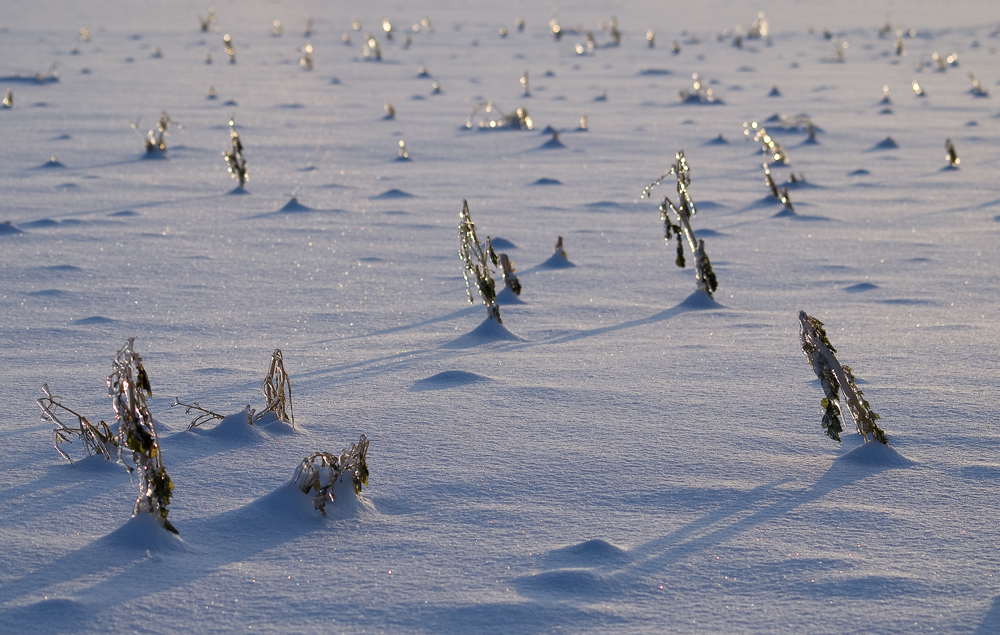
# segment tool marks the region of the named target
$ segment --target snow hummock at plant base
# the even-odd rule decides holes
[[[476,383],[490,381],[488,378],[474,373],[458,370],[450,370],[441,372],[429,377],[416,381],[410,389],[412,391],[439,390],[464,386]]]
[[[470,348],[496,342],[508,342],[521,341],[522,339],[510,331],[505,325],[488,317],[475,328],[440,347],[446,349],[455,349]]]
[[[0,110],[0,215],[24,233],[0,236],[0,316],[6,409],[0,427],[0,631],[13,633],[206,632],[565,633],[1000,633],[1000,556],[997,552],[997,337],[1000,106],[969,94],[969,71],[989,87],[997,81],[996,1],[884,3],[841,2],[561,3],[424,2],[338,8],[318,1],[216,3],[219,32],[199,30],[209,2],[42,2],[5,2],[0,15],[0,77],[13,77],[14,107]],[[133,335],[149,374],[164,463],[175,485],[169,513],[186,550],[117,550],[101,539],[129,522],[137,492],[125,469],[111,461],[59,457],[35,401],[44,382],[93,422],[113,420],[105,384],[114,351]],[[799,346],[795,315],[802,308],[823,321],[841,360],[852,367],[894,448],[917,465],[900,469],[842,461],[862,440],[829,441],[821,431],[822,393]],[[504,326],[522,340],[442,348],[481,323],[485,309],[468,305],[456,237],[457,203],[468,198],[482,233],[512,240],[526,303],[501,307]],[[690,163],[697,232],[713,261],[721,308],[698,311],[680,306],[697,288],[693,269],[675,267],[676,244],[664,244],[658,202],[637,198],[683,148]],[[267,356],[280,346],[291,381],[297,430],[280,435],[258,421],[263,443],[242,443],[186,431],[191,417],[170,406],[175,395],[225,414],[262,403],[259,383]],[[370,440],[370,485],[362,494],[378,510],[324,519],[304,494],[281,490],[303,458],[317,451],[339,452],[363,432]],[[793,191],[797,217],[771,218],[781,203],[753,204],[765,194],[759,145],[744,140],[742,123],[769,117],[778,107],[791,118],[803,113],[827,133],[813,146],[802,129],[772,130],[791,155],[778,181],[793,171],[824,187]],[[477,103],[489,99],[505,111],[527,106],[535,130],[488,134],[460,132]],[[170,114],[168,161],[143,161],[128,119]],[[237,195],[220,153],[231,147],[228,118],[235,115],[249,164],[248,188]],[[727,103],[709,108],[676,102],[695,72]],[[417,383],[448,371],[486,378],[420,391]],[[548,258],[561,234],[575,269],[534,268]],[[299,67],[307,15],[313,17],[314,69]],[[383,61],[361,61],[363,33],[379,36]],[[762,8],[772,29],[766,40],[745,37]],[[566,150],[539,151],[547,125],[560,132]],[[962,155],[961,170],[941,171],[949,137]],[[939,73],[925,62],[955,51],[962,64]],[[834,46],[823,32],[850,43],[840,64],[825,61]],[[413,77],[420,65],[432,70],[444,93],[430,97],[430,79]],[[316,212],[276,213],[293,196]],[[395,162],[401,137],[421,159]],[[614,15],[623,36],[617,47],[603,29]],[[232,35],[238,63],[228,64],[220,39]],[[594,55],[575,54],[588,30],[595,39]],[[529,70],[533,97],[524,100],[517,78]],[[908,56],[895,56],[895,29],[903,29]],[[52,60],[60,81],[36,82]],[[851,294],[844,289],[867,280],[880,288]],[[381,120],[387,100],[399,107],[395,120]],[[555,16],[565,32],[558,42],[548,30]],[[899,148],[868,151],[889,135]],[[67,167],[36,170],[53,155]],[[569,134],[586,113],[588,133]],[[414,196],[369,199],[394,189]],[[889,85],[892,115],[879,102]],[[529,186],[543,176],[563,185]]]
[[[890,445],[873,440],[868,440],[858,447],[837,458],[837,462],[885,468],[902,468],[914,465],[914,461],[903,456]]]
[[[255,444],[265,442],[268,438],[261,428],[248,422],[248,411],[242,410],[227,416],[216,423],[211,422],[192,429],[189,434],[216,441],[220,441],[230,444]]]
[[[577,265],[570,261],[567,255],[560,252],[554,252],[548,259],[536,266],[539,269],[563,269],[576,267]]]
[[[176,551],[185,549],[186,545],[180,537],[164,528],[159,522],[154,515],[147,513],[140,513],[135,515],[119,528],[98,540],[111,551],[115,550],[146,551],[157,553]]]
[[[22,230],[15,226],[9,221],[5,221],[7,222],[0,223],[0,235],[7,235],[18,234],[22,233]]]
[[[523,300],[508,287],[504,287],[501,291],[497,293],[495,302],[500,305],[510,305],[523,304],[526,302]]]

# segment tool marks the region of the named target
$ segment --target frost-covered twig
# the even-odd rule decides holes
[[[268,372],[260,387],[266,401],[265,410],[251,418],[251,423],[255,423],[261,419],[266,412],[273,412],[279,420],[290,425],[294,428],[294,421],[290,380],[284,368],[281,349],[277,349],[272,353]]]
[[[58,453],[72,463],[71,456],[59,446],[62,442],[73,443],[73,436],[82,441],[89,456],[98,455],[110,460],[112,456],[112,451],[117,448],[117,442],[114,434],[103,420],[97,425],[90,422],[86,417],[60,402],[61,397],[51,392],[47,384],[43,384],[42,389],[45,396],[35,401],[42,408],[42,419],[57,426],[53,429],[54,446]],[[61,420],[58,415],[58,411],[62,411],[78,419],[76,427],[72,427]]]
[[[168,512],[167,507],[172,494],[173,484],[163,465],[155,423],[145,401],[145,395],[152,395],[151,386],[140,356],[134,351],[134,338],[129,338],[124,346],[116,354],[112,373],[106,380],[115,413],[119,423],[117,441],[119,458],[129,470],[138,472],[140,492],[135,505],[133,516],[142,513],[152,514],[164,528],[174,533],[178,533],[167,518]],[[132,451],[131,466],[123,460],[125,447]]]
[[[10,109],[13,105],[13,92],[11,88],[8,88],[6,92],[5,96],[2,102],[3,106]]]
[[[822,422],[823,429],[829,437],[839,442],[843,427],[840,416],[842,412],[842,404],[845,403],[855,422],[857,430],[866,440],[875,439],[884,444],[888,443],[885,433],[880,429],[876,422],[880,418],[878,414],[872,411],[862,392],[857,386],[851,368],[840,364],[835,355],[836,351],[828,339],[822,322],[800,310],[799,317],[801,330],[800,337],[803,351],[809,360],[815,373],[819,379],[825,395],[822,404],[825,410]],[[839,395],[843,389],[843,398]]]
[[[460,243],[459,255],[463,262],[463,274],[467,287],[468,297],[470,304],[474,304],[473,286],[474,284],[483,302],[486,307],[488,318],[502,324],[499,307],[495,302],[496,298],[495,283],[491,273],[491,264],[496,267],[498,260],[488,236],[485,251],[478,240],[475,225],[470,216],[467,200],[463,200],[463,204],[460,213],[459,233]]]
[[[234,116],[231,116],[229,123],[231,134],[232,148],[232,152],[223,152],[224,159],[227,163],[229,172],[234,179],[238,180],[241,189],[248,179],[247,167],[247,163],[242,154],[243,147],[238,133],[235,128]]]
[[[362,434],[359,441],[344,451],[338,456],[324,452],[316,452],[304,458],[294,474],[292,482],[302,492],[313,497],[315,508],[320,510],[323,516],[326,517],[326,504],[335,500],[335,484],[340,477],[347,474],[351,479],[355,494],[360,495],[363,486],[367,486],[369,474],[366,459],[366,455],[369,444],[366,436]]]
[[[306,70],[313,70],[313,47],[310,42],[306,42],[306,43],[302,50],[302,56],[300,60],[300,65]]]
[[[362,57],[367,60],[374,61],[381,61],[382,55],[378,39],[368,32],[364,36],[364,40],[365,40],[362,51]]]
[[[675,161],[670,170],[645,188],[642,192],[640,198],[649,196],[653,188],[669,175],[675,175],[677,180],[678,205],[674,205],[667,195],[659,208],[664,225],[664,234],[667,244],[674,235],[677,241],[677,254],[676,263],[678,267],[685,267],[685,261],[683,241],[686,241],[695,258],[695,274],[698,288],[705,291],[710,298],[717,287],[717,280],[704,247],[704,241],[697,239],[689,220],[697,211],[687,189],[690,183],[689,169],[682,149],[675,154]],[[673,221],[669,212],[673,212],[678,221]]]
[[[188,426],[189,431],[206,423],[211,421],[224,419],[225,416],[206,409],[200,406],[197,401],[189,404],[180,402],[179,398],[175,397],[175,401],[170,407],[181,406],[185,407],[185,414],[189,414],[193,411],[198,411],[199,413]]]

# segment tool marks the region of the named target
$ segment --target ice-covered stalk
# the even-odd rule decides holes
[[[279,420],[290,425],[294,428],[294,421],[290,380],[284,368],[281,349],[276,349],[272,355],[268,372],[260,387],[266,401],[265,410],[252,419],[255,423],[265,412],[273,412]]]
[[[242,154],[243,147],[238,133],[235,128],[235,124],[234,117],[231,117],[229,123],[231,134],[232,148],[232,152],[223,152],[224,158],[228,166],[228,170],[234,179],[238,180],[241,189],[248,179],[247,167],[247,163]]]
[[[135,505],[133,516],[143,513],[152,514],[164,528],[174,533],[178,533],[167,519],[168,511],[167,507],[172,494],[173,484],[162,462],[155,423],[146,403],[145,395],[152,395],[149,379],[142,365],[142,358],[134,351],[134,338],[129,338],[124,347],[116,353],[112,374],[107,377],[107,385],[119,426],[117,440],[119,458],[130,471],[138,472],[140,492]],[[131,465],[122,460],[125,448],[132,450]]]
[[[857,386],[850,366],[842,366],[835,355],[836,351],[828,339],[822,322],[800,310],[799,319],[801,328],[800,337],[803,351],[809,360],[822,386],[825,396],[822,402],[825,411],[822,423],[824,430],[829,437],[840,442],[840,434],[843,430],[841,419],[842,404],[846,404],[859,432],[866,440],[875,439],[884,444],[888,443],[886,435],[875,422],[880,418],[878,414],[872,411],[862,392]]]
[[[326,516],[326,503],[334,501],[335,483],[345,474],[350,476],[355,494],[360,495],[363,486],[367,486],[369,474],[366,459],[366,455],[369,444],[366,436],[362,434],[359,441],[344,451],[339,457],[328,452],[317,452],[305,457],[297,468],[292,480],[294,486],[304,493],[313,496],[315,508],[320,510],[323,516]]]
[[[112,450],[116,448],[117,442],[114,435],[107,424],[103,420],[98,424],[91,423],[87,417],[70,408],[59,401],[60,397],[50,391],[48,385],[44,384],[42,388],[45,396],[35,401],[42,408],[42,419],[56,425],[53,431],[54,447],[61,456],[72,463],[71,456],[59,446],[62,442],[73,443],[72,437],[80,438],[89,456],[99,455],[107,459],[112,459]],[[77,427],[72,427],[63,422],[57,414],[60,410],[77,419]]]
[[[564,249],[563,239],[562,235],[557,237],[557,242],[554,249],[554,253],[561,255],[564,258],[568,258],[568,257]]]
[[[947,138],[946,143],[946,159],[949,163],[952,168],[957,168],[960,162],[957,152],[951,140]]]
[[[519,295],[521,291],[521,285],[518,278],[515,273],[513,264],[506,253],[500,253],[498,255],[501,274],[504,281],[505,288],[509,288],[515,295]]]
[[[781,144],[772,137],[758,122],[744,122],[744,135],[749,138],[752,130],[755,133],[752,140],[762,144],[762,151],[768,164],[773,163],[787,164],[788,160],[787,153]]]
[[[765,183],[768,187],[772,197],[776,198],[780,198],[780,194],[777,186],[770,171],[767,163],[763,163],[763,167],[765,175]]]
[[[678,204],[676,205],[666,196],[659,208],[664,225],[664,236],[667,243],[675,236],[677,241],[677,254],[676,263],[678,267],[685,267],[684,240],[695,257],[695,270],[698,289],[703,290],[711,297],[717,286],[717,280],[704,247],[704,242],[697,239],[689,219],[697,213],[695,205],[688,192],[690,181],[689,169],[682,149],[675,154],[675,161],[670,170],[643,190],[641,198],[649,196],[652,189],[668,176],[675,175],[677,180]],[[671,217],[671,211],[676,218],[676,223]]]
[[[478,240],[475,225],[470,216],[467,200],[463,200],[460,216],[459,230],[460,246],[459,254],[464,264],[463,274],[467,287],[468,297],[470,304],[474,304],[473,286],[474,284],[483,302],[486,307],[488,318],[502,324],[499,307],[495,302],[496,298],[495,283],[491,273],[491,264],[496,267],[498,260],[488,236],[485,251]]]

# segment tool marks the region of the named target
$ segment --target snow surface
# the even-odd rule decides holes
[[[217,32],[198,30],[209,2],[6,0],[0,15],[0,94],[13,88],[13,108],[0,108],[0,224],[0,326],[6,412],[0,425],[0,632],[694,633],[999,633],[997,391],[1000,203],[997,96],[975,98],[967,72],[998,94],[998,7],[994,1],[942,2],[572,2],[559,4],[560,42],[547,33],[552,6],[526,2],[219,2]],[[105,381],[116,349],[132,335],[149,374],[165,464],[176,486],[169,510],[180,540],[129,518],[137,491],[124,470],[97,459],[63,462],[35,403],[43,383],[93,420],[113,421]],[[798,310],[822,319],[843,363],[851,365],[893,445],[882,449],[847,434],[841,447],[821,434],[820,392],[798,344]],[[501,307],[506,336],[465,300],[456,226],[463,198],[482,236],[502,236],[515,245],[523,302]],[[674,244],[664,245],[657,204],[674,189],[667,180],[641,201],[638,192],[667,169],[680,148],[691,166],[696,229],[720,282],[714,304],[694,293],[693,271],[674,266]],[[287,483],[303,457],[316,450],[339,452],[365,433],[370,440],[370,486],[342,512],[323,517]],[[279,424],[191,431],[175,396],[225,414],[263,406],[259,386],[274,348],[282,349],[293,389],[296,432]],[[766,196],[759,147],[742,138],[743,123],[777,115],[808,114],[820,132],[812,145],[801,127],[774,124],[791,164],[771,170],[778,184],[803,173],[809,185],[794,188],[795,216],[775,217],[782,205]],[[530,110],[535,131],[481,132],[463,128],[478,99]],[[165,160],[149,160],[127,120],[152,127],[162,110],[172,117]],[[224,169],[232,114],[244,145],[250,179],[242,196]],[[386,17],[396,26],[379,62],[361,61],[362,35]],[[772,35],[734,46],[733,29],[748,24],[766,10]],[[694,72],[723,104],[678,104]],[[902,58],[878,30],[887,21],[915,31]],[[557,236],[562,234],[572,268],[546,268]],[[623,35],[617,48],[597,25],[614,15]],[[948,137],[962,158],[959,170],[943,169]],[[934,53],[959,55],[959,66],[935,71]],[[850,43],[839,63],[823,30]],[[298,65],[307,38],[315,48],[312,72]],[[221,37],[232,34],[237,63],[228,64]],[[59,81],[34,81],[55,59]],[[564,147],[543,151],[550,125]],[[573,52],[594,31],[594,55]],[[396,161],[401,138],[413,160]],[[410,29],[426,15],[436,30]],[[528,69],[532,96],[518,83]]]

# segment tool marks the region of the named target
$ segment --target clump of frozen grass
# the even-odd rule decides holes
[[[199,13],[198,20],[202,32],[208,32],[216,22],[217,20],[214,6],[209,6],[207,17],[202,17]]]
[[[313,70],[313,47],[308,40],[302,50],[302,56],[300,60],[300,65],[306,70]]]
[[[53,431],[54,447],[61,456],[72,463],[72,459],[68,453],[60,447],[62,443],[73,443],[74,438],[82,442],[89,456],[102,456],[110,461],[113,451],[117,451],[117,441],[115,435],[103,420],[98,424],[91,423],[87,417],[72,409],[61,402],[61,397],[51,392],[47,383],[42,388],[45,396],[35,401],[42,408],[42,420],[55,424]],[[75,425],[65,423],[60,417],[60,412],[64,418],[75,417],[77,421]]]
[[[499,307],[496,303],[496,290],[490,264],[496,267],[498,260],[488,236],[485,250],[478,240],[475,225],[470,216],[467,200],[463,200],[462,208],[460,212],[460,222],[458,226],[460,242],[459,254],[464,264],[463,274],[467,287],[467,293],[470,304],[475,304],[473,288],[474,285],[486,308],[488,318],[502,324]]]
[[[957,152],[951,140],[947,139],[945,144],[946,150],[946,160],[948,161],[951,168],[956,168],[959,166],[960,160],[957,154]]]
[[[172,494],[173,484],[163,465],[155,423],[146,403],[145,396],[152,395],[150,383],[141,358],[134,349],[134,338],[129,338],[124,346],[116,354],[112,373],[107,379],[107,384],[118,423],[117,445],[119,461],[125,464],[129,472],[137,472],[139,481],[139,494],[134,508],[133,517],[142,513],[152,514],[163,528],[174,533],[178,533],[167,518],[169,512],[167,507]],[[131,465],[123,460],[125,448],[132,451]]]
[[[391,103],[387,102],[384,105],[385,116],[384,117],[385,120],[390,120],[395,118],[396,111],[394,107]]]
[[[768,186],[771,196],[775,198],[780,198],[779,190],[774,180],[767,163],[764,163],[763,166],[765,178],[765,184]]]
[[[800,338],[803,351],[809,360],[821,384],[825,395],[821,403],[824,409],[822,426],[828,437],[840,442],[840,434],[843,430],[841,416],[844,403],[855,422],[858,433],[868,440],[875,439],[884,444],[888,443],[885,433],[880,429],[876,422],[880,417],[872,411],[862,392],[857,386],[852,370],[849,366],[842,366],[836,357],[836,350],[829,341],[822,322],[800,310],[799,316],[800,326]]]
[[[988,90],[984,87],[980,81],[973,73],[969,72],[968,76],[972,83],[972,87],[969,92],[974,96],[979,97],[988,97],[989,95]]]
[[[232,150],[222,153],[225,161],[227,162],[228,170],[232,177],[238,181],[241,190],[248,179],[247,167],[247,163],[242,154],[243,148],[239,135],[235,128],[234,116],[231,116],[229,122],[232,146]]]
[[[680,91],[678,101],[684,103],[721,104],[722,102],[716,98],[711,88],[707,87],[699,78],[698,73],[692,73],[692,89],[688,90],[687,89]]]
[[[647,30],[645,37],[647,42],[648,48],[655,48],[655,32],[651,29]]]
[[[10,109],[13,105],[13,92],[11,88],[8,88],[6,92],[5,96],[2,102],[3,106]]]
[[[272,29],[273,35],[277,37],[283,35],[283,28],[281,23],[279,19],[275,19],[272,23]]]
[[[767,39],[770,33],[769,24],[763,11],[757,13],[757,18],[752,23],[750,28],[747,33],[747,39]]]
[[[297,468],[292,480],[294,486],[304,493],[313,497],[315,508],[321,511],[322,515],[326,517],[326,505],[335,501],[335,485],[344,475],[350,478],[356,495],[360,496],[363,486],[367,486],[369,474],[366,458],[369,442],[366,436],[362,434],[359,441],[343,451],[339,457],[328,452],[316,452],[304,458]]]
[[[478,128],[482,130],[533,130],[533,122],[526,108],[520,107],[510,114],[506,114],[502,111],[491,101],[479,101],[475,105],[465,124],[466,130],[475,127],[474,118],[482,108],[485,116],[478,123]]]
[[[290,380],[284,368],[281,349],[276,349],[272,354],[267,375],[261,385],[261,390],[264,395],[266,404],[264,411],[252,420],[256,422],[264,413],[271,412],[282,422],[289,424],[294,430],[294,421]]]
[[[398,160],[405,161],[409,160],[409,153],[404,140],[400,139],[398,143],[399,147],[398,156]]]
[[[684,247],[685,239],[694,256],[697,287],[710,297],[717,288],[717,279],[705,250],[704,240],[697,240],[689,219],[696,214],[696,207],[688,192],[690,182],[689,167],[682,149],[675,154],[675,160],[670,170],[642,190],[640,198],[648,197],[652,189],[668,176],[675,175],[677,180],[678,206],[666,196],[659,208],[664,225],[664,240],[669,244],[672,237],[676,235],[677,249],[676,265],[682,268],[686,266]],[[676,223],[671,217],[671,212],[676,218]]]
[[[911,87],[916,97],[926,97],[926,93],[920,84],[915,80],[911,83]]]
[[[172,121],[166,112],[162,111],[155,131],[151,129],[147,131],[145,137],[138,129],[138,122],[129,121],[131,127],[143,142],[145,151],[149,153],[158,151],[162,153],[166,152],[167,146],[165,142],[165,137],[168,128]]]
[[[362,58],[368,61],[381,61],[382,57],[382,54],[378,39],[370,33],[366,33],[364,36],[364,42],[362,50]]]
[[[520,83],[522,87],[523,93],[523,97],[531,97],[529,82],[529,74],[527,69],[526,69],[520,79]]]
[[[235,50],[231,36],[228,33],[223,36],[224,44],[224,48],[229,60],[230,64],[236,64]]]
[[[281,349],[276,349],[271,356],[268,371],[260,387],[265,399],[265,408],[258,413],[247,404],[246,409],[247,424],[252,426],[262,419],[267,413],[273,413],[278,420],[289,425],[294,429],[294,421],[290,380],[284,368]],[[180,406],[185,407],[185,414],[198,413],[188,426],[189,431],[206,423],[224,420],[226,416],[203,407],[197,402],[183,403],[176,396],[171,407]]]

